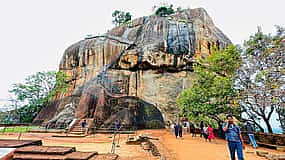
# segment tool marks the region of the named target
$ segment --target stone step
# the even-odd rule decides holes
[[[4,139],[0,139],[0,148],[17,148],[26,146],[35,145],[42,145],[42,141],[40,140],[20,140]]]
[[[13,157],[13,160],[87,160],[94,157],[94,156],[98,154],[98,152],[73,152],[63,155],[58,155],[40,154],[33,154],[19,153],[15,153]]]
[[[90,157],[90,160],[118,160],[118,157],[120,157],[116,154],[100,154],[95,156],[94,155],[91,159]]]
[[[84,132],[72,132],[74,131],[68,133],[78,135],[85,134]]]
[[[58,155],[62,155],[73,152],[75,151],[75,147],[70,147],[54,146],[25,146],[27,147],[22,147],[15,150],[15,153],[23,153],[40,154],[45,154]]]

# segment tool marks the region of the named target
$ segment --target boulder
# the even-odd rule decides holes
[[[214,24],[211,18],[203,8],[197,8],[195,9],[189,9],[179,12],[167,17],[151,16],[147,16],[135,19],[131,23],[122,25],[114,28],[106,33],[100,36],[89,37],[74,44],[67,48],[63,55],[58,69],[68,75],[68,82],[70,86],[67,93],[60,93],[55,98],[52,107],[52,111],[44,108],[35,120],[42,122],[47,122],[50,120],[56,121],[56,116],[67,109],[63,106],[71,102],[75,105],[75,112],[71,118],[94,118],[98,126],[108,126],[118,119],[126,125],[130,125],[145,128],[147,124],[159,121],[163,124],[167,121],[173,122],[177,120],[179,111],[176,105],[176,98],[182,90],[190,87],[195,77],[192,66],[197,62],[198,58],[204,58],[213,53],[215,49],[222,49],[232,43]],[[63,117],[58,119],[63,122]],[[65,120],[71,121],[70,117]]]

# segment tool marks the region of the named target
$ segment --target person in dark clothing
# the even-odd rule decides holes
[[[225,139],[225,132],[223,131],[223,127],[221,126],[223,126],[221,122],[219,122],[219,126],[218,133],[219,131],[219,136],[221,139]]]
[[[191,123],[190,126],[190,132],[192,133],[192,137],[196,137],[195,127],[193,123]]]
[[[115,129],[117,132],[120,128],[120,124],[118,120],[116,120],[114,124]]]
[[[176,123],[174,126],[174,131],[176,139],[178,136],[179,127]]]
[[[200,137],[202,138],[204,134],[203,132],[204,130],[203,131],[204,127],[204,122],[202,120],[200,123]]]
[[[86,129],[86,120],[84,119],[81,123],[81,131],[84,132],[86,131],[85,127]]]
[[[181,139],[182,139],[182,125],[178,124],[178,134]]]
[[[258,146],[255,140],[254,135],[254,129],[250,123],[248,121],[245,127],[247,134],[249,137],[250,141],[254,148],[257,148]]]

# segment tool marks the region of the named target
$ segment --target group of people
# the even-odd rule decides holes
[[[220,138],[225,139],[226,139],[231,159],[231,160],[235,160],[235,154],[237,151],[238,160],[244,160],[243,151],[245,147],[245,145],[241,134],[241,130],[237,124],[235,124],[234,119],[232,115],[227,115],[227,118],[223,124],[219,124],[219,134]],[[173,131],[176,137],[180,137],[182,140],[183,127],[187,129],[184,130],[185,133],[189,132],[187,128],[190,128],[190,133],[192,133],[192,137],[195,137],[197,131],[193,123],[186,122],[182,122],[183,126],[179,123],[171,125],[171,129],[173,126]],[[205,125],[204,122],[201,122],[199,128],[200,126],[200,137],[204,137],[206,141],[209,140],[209,142],[216,138],[214,134],[214,128],[210,125]],[[253,147],[256,148],[258,147],[256,142],[254,138],[254,129],[250,123],[245,124],[245,130]]]
[[[217,137],[214,136],[214,130],[212,126],[212,125],[205,126],[203,122],[200,123],[200,132],[195,126],[193,123],[189,123],[188,121],[183,121],[185,122],[178,123],[174,123],[174,124],[170,126],[172,131],[173,132],[174,132],[175,137],[178,138],[178,137],[182,139],[183,133],[184,131],[184,134],[187,134],[189,130],[192,135],[192,137],[196,137],[197,133],[201,132],[200,133],[200,137],[204,137],[206,141],[209,140],[209,142],[210,142]]]

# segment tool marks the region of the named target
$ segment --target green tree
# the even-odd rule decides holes
[[[68,88],[67,77],[64,73],[52,71],[46,72],[39,72],[26,78],[24,83],[20,83],[14,84],[12,88],[9,92],[15,95],[15,98],[11,101],[17,102],[17,108],[13,112],[13,117],[17,118],[19,123],[28,123],[32,121],[43,106],[51,100],[57,94],[61,92],[65,92]]]
[[[234,105],[234,99],[235,93],[233,87],[233,76],[236,70],[240,65],[240,50],[236,47],[231,45],[222,51],[218,51],[218,52],[211,55],[205,60],[200,60],[199,63],[194,65],[194,70],[196,77],[192,87],[183,91],[180,95],[177,100],[177,104],[180,108],[183,116],[187,116],[191,119],[197,119],[202,120],[209,121],[209,118],[220,122],[225,115],[225,113],[232,114],[239,116],[239,108]]]
[[[130,12],[125,12],[116,10],[112,13],[113,21],[112,21],[116,26],[129,22],[132,18],[132,14],[131,16]]]
[[[173,5],[169,5],[171,6],[162,6],[158,8],[155,12],[155,16],[156,15],[161,17],[170,15],[176,12],[174,10],[173,8]]]
[[[285,117],[284,113],[285,103],[285,55],[284,53],[285,49],[285,43],[282,41],[285,37],[285,30],[283,27],[277,26],[277,32],[275,35],[265,34],[259,28],[257,33],[250,37],[244,44],[245,52],[242,59],[243,63],[238,71],[235,80],[235,87],[239,92],[239,103],[242,109],[243,117],[246,121],[250,121],[256,124],[261,130],[265,130],[267,128],[268,132],[272,133],[273,131],[272,125],[269,121],[273,118],[273,114],[277,113],[279,117],[278,119],[281,124],[281,126],[285,131]],[[266,124],[266,128],[259,125],[262,120]]]

